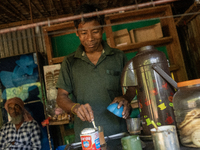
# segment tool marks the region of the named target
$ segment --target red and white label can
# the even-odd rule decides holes
[[[98,131],[93,128],[86,128],[82,130],[80,135],[82,146],[82,150],[101,150],[100,145],[99,136]]]

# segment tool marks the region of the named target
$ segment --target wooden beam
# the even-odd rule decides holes
[[[30,21],[32,20],[24,20],[26,21],[21,21],[12,23],[8,23],[0,25],[0,29],[7,28],[11,27],[25,25],[33,23]],[[51,20],[65,17],[72,16],[72,14],[67,14],[65,15],[61,15],[53,17],[48,18]],[[38,19],[33,19],[33,22],[37,23],[35,22],[39,22],[44,21],[49,19],[47,18],[42,18]],[[2,15],[1,16],[2,18]]]
[[[173,39],[173,43],[168,44],[167,46],[167,50],[169,58],[170,63],[173,64],[174,64],[180,67],[177,71],[174,72],[174,77],[177,82],[185,81],[188,80],[187,74],[184,61],[182,52],[178,36],[176,29],[176,26],[173,18],[171,17],[160,21],[164,22],[162,23],[168,24],[169,34],[170,35],[171,35]],[[165,13],[166,16],[172,16],[172,14],[173,14],[170,6],[168,6],[168,8]]]
[[[74,24],[72,20],[71,22],[62,23],[58,25],[57,24],[53,25],[49,26],[51,27],[47,26],[43,27],[43,29],[46,29],[44,30],[48,32],[53,31],[60,30],[66,28],[74,28]]]
[[[57,121],[50,120],[49,123],[49,125],[59,125],[68,124],[69,122],[69,120],[65,120]]]
[[[11,0],[7,0],[7,1],[9,5],[14,11],[18,13],[19,16],[21,16],[23,20],[27,20],[27,19],[22,13],[18,11],[15,7],[10,1]]]
[[[31,4],[31,5],[35,7],[34,8],[38,11],[40,15],[44,17],[44,16],[40,11],[35,5],[32,1]]]
[[[6,14],[2,14],[1,17],[3,17],[7,23],[11,22],[15,22],[17,20],[12,18]]]
[[[7,24],[7,22],[11,22],[13,21],[9,19],[11,18],[7,18],[9,17],[4,13],[5,14],[1,14],[1,16]]]
[[[1,14],[0,21],[5,24],[5,23],[9,22],[8,21],[4,19],[2,15]]]
[[[52,47],[51,40],[49,36],[48,37],[48,33],[45,28],[44,30],[43,28],[43,33],[46,47],[47,56],[48,60],[48,64],[50,65],[54,64],[53,63],[52,59],[53,57],[52,50],[53,52]]]
[[[21,18],[12,11],[10,10],[5,6],[4,6],[1,2],[0,7],[9,13],[13,16],[16,17],[14,20],[18,19],[19,20],[23,20]]]
[[[194,3],[194,4],[190,6],[188,10],[186,10],[184,14],[175,22],[176,26],[182,26],[186,24],[199,14],[200,14],[200,4],[199,4],[195,2]]]
[[[170,65],[169,70],[170,68],[170,72],[172,72],[177,70],[181,67],[178,65]]]
[[[5,21],[1,20],[1,17],[0,20],[0,24],[2,24],[7,23]]]
[[[58,14],[58,13],[53,0],[50,0],[50,1],[52,5],[50,6],[53,6],[54,11],[55,10],[57,16]]]
[[[136,10],[128,11],[123,13],[119,13],[106,15],[107,18],[108,16],[110,20],[112,20],[111,22],[113,22],[113,20],[119,20],[117,19],[128,17],[132,17],[137,16],[144,15],[144,9],[139,9],[141,10]],[[146,11],[145,14],[158,14],[162,12],[167,9],[166,5],[162,6],[157,6],[156,10],[155,8],[146,8],[145,11]]]
[[[151,45],[153,45],[157,47],[160,46],[166,45],[173,41],[173,39],[170,35],[170,37],[164,37],[159,39],[148,41],[136,43],[126,45],[122,46],[120,46],[116,47],[116,48],[121,50],[125,52],[126,53],[130,52],[134,52],[138,50],[140,48],[144,46]]]
[[[63,61],[65,56],[61,57],[52,58],[51,63],[52,64],[62,63],[62,61]]]
[[[58,3],[60,8],[61,8],[61,14],[65,13],[63,6],[64,6],[62,0],[57,0]]]
[[[16,2],[20,4],[21,7],[26,8],[24,9],[28,12],[26,13],[29,13],[29,9],[27,5],[20,0],[15,0]]]
[[[108,19],[105,20],[107,26],[104,28],[106,32],[106,38],[110,40],[110,44],[112,44],[109,46],[114,47],[115,47],[115,43],[113,34],[112,29],[112,27],[108,25],[112,24],[110,23],[112,22]]]
[[[41,6],[48,15],[50,16],[50,14],[46,8],[44,3],[43,0],[38,0],[38,2],[39,2]]]

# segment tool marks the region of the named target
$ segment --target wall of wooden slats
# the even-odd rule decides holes
[[[28,30],[17,31],[4,34],[1,34],[0,37],[0,58],[3,58],[12,56],[19,55],[27,53],[35,52],[35,46],[34,42],[33,29],[26,29]],[[36,39],[36,43],[37,51],[41,52],[46,54],[46,50],[43,35],[42,28],[39,28],[36,33],[35,35]]]
[[[195,79],[200,78],[200,15],[198,15],[187,24],[187,25],[180,27],[181,29],[179,33],[179,38],[183,39],[181,40],[180,41],[182,46],[182,50],[184,55],[184,58],[188,74],[190,80],[191,79]]]

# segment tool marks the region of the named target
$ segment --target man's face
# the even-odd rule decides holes
[[[20,115],[22,115],[22,109],[21,108],[18,104],[12,103],[8,105],[8,112],[12,118],[14,118]]]
[[[102,45],[101,44],[103,31],[102,27],[99,27],[100,25],[98,21],[94,20],[93,21],[84,23],[80,23],[78,26],[78,32],[77,30],[76,34],[79,38],[81,43],[84,47],[86,52],[102,51],[103,49]]]

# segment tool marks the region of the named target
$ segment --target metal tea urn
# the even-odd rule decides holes
[[[174,116],[172,98],[174,94],[174,88],[177,88],[177,84],[170,76],[170,72],[168,67],[168,63],[165,54],[162,52],[157,50],[152,46],[147,46],[140,48],[138,52],[135,57],[130,60],[125,66],[122,74],[121,83],[123,87],[132,86],[136,86],[137,92],[137,96],[140,109],[141,110],[140,115],[142,120],[143,134],[146,135],[151,135],[150,129],[154,128],[152,121],[158,126],[165,125],[175,125],[175,120]]]

